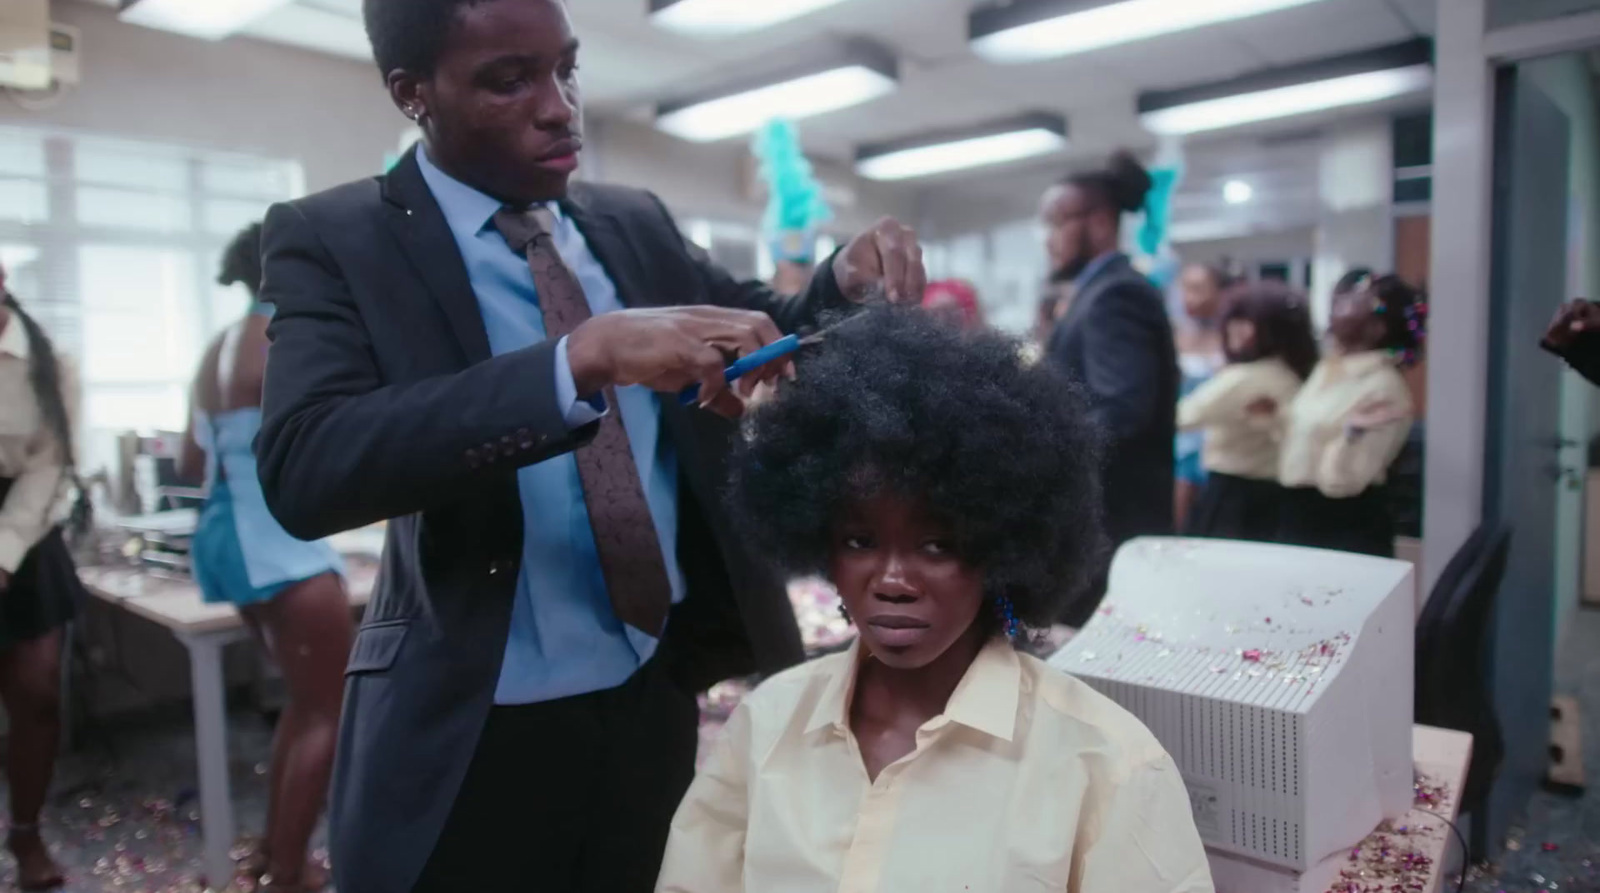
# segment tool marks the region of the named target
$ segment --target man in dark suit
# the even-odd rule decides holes
[[[366,24],[394,103],[423,129],[424,141],[389,174],[274,208],[265,226],[265,299],[276,305],[258,456],[269,506],[288,530],[307,539],[390,518],[380,586],[353,648],[329,815],[337,886],[346,893],[537,890],[627,892],[652,888],[671,816],[693,773],[698,717],[694,692],[732,675],[779,670],[803,657],[783,587],[743,551],[718,504],[731,421],[676,401],[677,390],[699,382],[707,406],[735,415],[743,404],[722,379],[723,366],[880,284],[894,297],[918,298],[925,280],[914,235],[888,219],[838,253],[798,299],[781,299],[759,284],[737,283],[684,241],[662,204],[645,191],[568,182],[581,150],[576,41],[562,0],[366,0]]]
[[[1118,152],[1105,169],[1074,175],[1045,193],[1041,213],[1049,232],[1048,247],[1055,282],[1070,284],[1069,307],[1052,335],[1047,356],[1086,388],[1092,414],[1104,437],[1103,496],[1107,530],[1113,548],[1137,536],[1171,534],[1173,527],[1174,454],[1175,419],[1179,378],[1174,339],[1161,294],[1119,251],[1121,215],[1142,210],[1152,182],[1148,174],[1130,154]],[[1104,570],[1099,583],[1062,618],[1076,627],[1088,619],[1104,592]]]

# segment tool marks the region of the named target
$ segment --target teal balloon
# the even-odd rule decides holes
[[[763,220],[763,228],[779,260],[809,261],[815,232],[821,225],[833,219],[833,214],[826,200],[823,187],[805,156],[794,123],[783,119],[775,119],[756,133],[752,141],[752,151],[760,163],[761,175],[768,188],[769,196]]]

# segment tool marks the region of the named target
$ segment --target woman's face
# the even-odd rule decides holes
[[[830,575],[865,646],[880,663],[895,669],[920,669],[935,661],[972,627],[984,603],[982,574],[955,556],[949,530],[937,522],[917,502],[885,492],[851,506],[837,526],[830,561]]]
[[[1225,345],[1228,354],[1235,356],[1247,356],[1254,350],[1256,339],[1256,328],[1254,323],[1248,319],[1236,318],[1228,321],[1224,330]]]
[[[1334,296],[1330,312],[1329,331],[1341,348],[1349,352],[1356,352],[1374,349],[1382,342],[1386,330],[1383,322],[1377,314],[1378,300],[1369,289],[1360,290]]]
[[[1190,319],[1201,321],[1213,319],[1220,308],[1221,294],[1213,275],[1205,266],[1191,265],[1182,272],[1180,280],[1181,294],[1185,312]]]

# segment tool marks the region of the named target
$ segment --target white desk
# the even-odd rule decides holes
[[[1367,889],[1391,890],[1395,884],[1419,880],[1425,885],[1406,893],[1438,893],[1451,852],[1458,849],[1453,832],[1440,818],[1456,821],[1471,756],[1472,736],[1461,732],[1416,725],[1413,738],[1414,759],[1419,776],[1448,790],[1448,799],[1428,810],[1418,806],[1390,825],[1408,830],[1404,835],[1392,834],[1388,837],[1392,851],[1412,850],[1431,860],[1430,870],[1392,876],[1377,871],[1356,881],[1354,888],[1340,876],[1343,871],[1364,869],[1369,864],[1364,856],[1380,851],[1382,831],[1376,831],[1358,848],[1364,857],[1352,862],[1349,852],[1339,852],[1301,875],[1235,856],[1208,851],[1211,868],[1218,893],[1359,893]]]
[[[204,860],[207,882],[218,890],[231,884],[234,872],[230,852],[236,833],[228,766],[225,690],[222,651],[227,644],[247,638],[249,634],[233,605],[204,603],[194,582],[130,567],[81,568],[78,574],[93,597],[167,628],[186,648],[190,658]],[[365,608],[376,579],[376,565],[354,561],[349,569],[349,591],[352,608]]]

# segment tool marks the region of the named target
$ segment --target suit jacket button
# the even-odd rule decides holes
[[[517,451],[517,447],[513,438],[508,435],[502,439],[500,451],[502,455],[508,458],[513,457]]]
[[[466,461],[469,468],[476,470],[481,466],[482,462],[478,452],[473,449],[468,449],[465,454]]]

